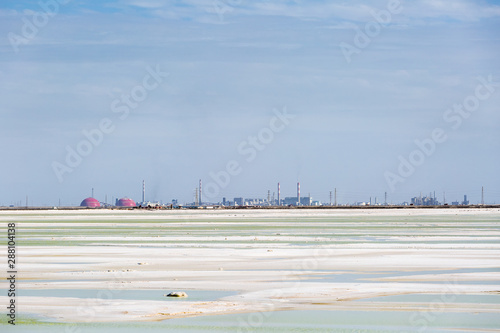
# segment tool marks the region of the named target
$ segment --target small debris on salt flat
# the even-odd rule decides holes
[[[178,291],[176,292],[172,292],[168,294],[163,295],[165,296],[168,297],[188,297],[188,296],[186,292]]]

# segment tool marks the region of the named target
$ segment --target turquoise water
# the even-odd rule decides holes
[[[309,249],[325,245],[334,245],[345,249],[362,248],[364,244],[384,246],[372,251],[379,256],[411,247],[428,251],[436,249],[431,255],[442,252],[440,245],[447,244],[449,254],[440,254],[444,259],[453,257],[453,251],[465,243],[478,250],[489,244],[497,245],[500,234],[500,217],[451,216],[367,217],[336,217],[273,219],[222,218],[218,220],[162,220],[161,215],[156,221],[120,220],[97,221],[93,217],[64,226],[45,226],[42,220],[30,226],[18,222],[19,242],[25,246],[61,246],[61,258],[40,257],[30,258],[38,264],[56,263],[56,271],[78,271],[83,263],[93,263],[93,257],[79,257],[78,253],[69,255],[66,262],[63,249],[72,246],[92,247],[102,243],[112,247],[148,248],[155,247],[188,248],[221,247],[221,257],[231,256],[231,248],[228,244],[262,249],[264,254],[270,244],[277,248]],[[47,319],[20,313],[16,327],[8,325],[1,309],[0,332],[63,332],[68,333],[135,332],[139,331],[195,333],[200,332],[455,332],[476,332],[481,329],[500,329],[500,316],[498,310],[487,313],[462,312],[428,313],[419,311],[293,311],[207,316],[173,319],[157,322],[65,324],[54,322],[43,322]],[[441,267],[427,267],[421,270],[398,271],[398,267],[381,268],[377,271],[364,271],[361,265],[359,271],[335,270],[317,270],[312,274],[296,269],[297,277],[301,282],[338,283],[348,282],[371,283],[377,278],[426,274],[492,272],[499,271],[500,267],[473,265],[446,270]],[[118,290],[112,299],[164,301],[170,302],[187,301],[211,301],[238,294],[238,292],[181,289],[190,295],[187,299],[167,298],[162,295],[174,290]],[[50,289],[40,290],[19,288],[20,303],[23,296],[59,297],[62,305],[65,297],[94,298],[102,290],[56,289],[57,283],[75,280],[31,280],[28,282],[46,282]],[[385,302],[394,304],[401,302],[431,303],[441,295],[416,295],[383,296],[359,301],[364,302]],[[500,303],[500,295],[457,295],[453,303],[469,303],[482,306],[486,309]],[[500,291],[500,281],[459,281],[460,285],[497,285]],[[139,236],[170,236],[169,241],[155,239],[133,240],[126,237]],[[451,233],[455,238],[444,241],[429,239],[429,236],[446,236]],[[114,240],[100,241],[85,238],[91,236],[113,236]],[[176,240],[175,236],[188,236],[195,238],[188,241]],[[253,236],[245,240],[232,240],[231,236]],[[91,227],[77,226],[78,222],[93,222]],[[449,283],[446,281],[429,281],[420,283]],[[499,252],[496,247],[491,247],[492,255]],[[140,222],[142,227],[128,225]],[[273,236],[265,241],[261,236]],[[307,242],[298,237],[310,237]],[[294,270],[293,266],[279,269]],[[271,257],[277,262],[283,258]],[[80,282],[86,279],[74,278]],[[268,258],[257,259],[265,262]]]
[[[443,313],[430,316],[427,322],[423,322],[423,317],[417,317],[411,318],[413,314],[402,312],[312,311],[284,311],[280,312],[226,315],[174,319],[158,322],[133,323],[85,324],[58,324],[42,323],[35,326],[30,324],[26,325],[20,324],[15,327],[0,325],[2,332],[22,332],[47,333],[72,332],[76,333],[135,332],[144,330],[148,332],[176,332],[191,333],[214,332],[269,332],[273,333],[304,332],[318,333],[323,332],[347,332],[351,333],[374,332],[457,332],[457,328],[462,332],[477,332],[476,327],[481,327],[485,329],[495,329],[500,327],[500,316],[489,313],[470,314],[466,313]]]
[[[106,295],[111,295],[112,299],[135,300],[175,301],[214,301],[223,297],[237,295],[239,292],[229,291],[208,291],[192,290],[182,289],[188,294],[188,298],[179,298],[167,297],[163,296],[173,290],[124,290],[111,290]],[[26,296],[47,297],[70,297],[87,299],[90,298],[94,298],[102,293],[102,290],[94,289],[20,289],[18,293],[20,297]]]
[[[362,300],[355,300],[355,302],[402,302],[406,303],[408,302],[427,303],[440,302],[443,298],[448,300],[448,302],[453,303],[465,303],[482,304],[486,307],[490,304],[500,304],[500,295],[468,295],[454,294],[450,295],[432,294],[410,294],[406,295],[396,295],[377,297],[361,299]]]
[[[377,281],[377,279],[386,278],[393,278],[410,276],[429,275],[450,274],[469,273],[492,272],[500,272],[500,267],[495,267],[493,268],[464,268],[460,269],[438,270],[409,271],[403,272],[399,271],[383,272],[384,271],[367,273],[365,272],[347,272],[343,271],[335,274],[329,274],[315,275],[308,279],[301,279],[302,282],[364,282]],[[438,278],[423,281],[417,280],[399,281],[399,283],[413,283],[448,284],[453,281],[442,280]],[[500,281],[482,280],[466,280],[458,282],[460,284],[491,285],[498,285]]]

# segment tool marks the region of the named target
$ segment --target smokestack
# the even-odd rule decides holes
[[[278,183],[278,205],[281,205],[281,192],[280,183]]]
[[[202,203],[202,181],[200,178],[199,183],[199,204],[201,207]]]
[[[145,200],[145,180],[143,180],[142,195],[142,201],[144,204]]]
[[[297,185],[297,200],[299,206],[300,204],[300,182],[298,182]]]

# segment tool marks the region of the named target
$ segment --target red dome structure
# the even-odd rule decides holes
[[[123,198],[118,200],[116,205],[119,207],[136,207],[136,203],[131,199],[127,198]]]
[[[80,205],[82,207],[86,207],[93,208],[100,207],[100,205],[99,201],[94,198],[90,197],[83,200]]]

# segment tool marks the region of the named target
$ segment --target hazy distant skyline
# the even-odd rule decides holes
[[[60,0],[1,2],[0,6],[0,63],[2,115],[0,126],[2,149],[0,206],[24,202],[27,194],[32,205],[78,204],[94,190],[99,201],[124,196],[140,201],[143,178],[147,185],[147,200],[192,202],[199,179],[218,188],[214,201],[237,196],[267,198],[267,191],[276,192],[276,183],[281,182],[282,197],[296,195],[296,182],[300,181],[303,195],[311,194],[315,200],[329,201],[329,191],[338,188],[338,202],[366,201],[375,196],[380,203],[386,190],[391,202],[409,201],[410,197],[435,191],[438,200],[461,201],[466,193],[473,204],[478,202],[484,185],[486,203],[500,203],[500,111],[500,42],[500,4],[496,1],[364,1],[231,1],[225,0],[205,1],[113,0],[94,3]],[[437,143],[421,163],[392,188],[386,179],[387,172],[397,175],[401,157],[407,159],[419,148],[415,141],[426,142],[438,128],[447,139]],[[490,93],[479,85],[490,77],[493,82]],[[79,151],[86,155],[68,160],[68,151]],[[459,104],[475,109],[471,112],[454,112]],[[282,113],[289,114],[288,123],[277,118]],[[223,172],[231,177],[212,180]]]

